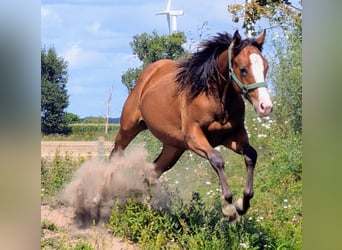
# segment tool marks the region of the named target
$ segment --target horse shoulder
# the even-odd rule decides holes
[[[221,103],[219,99],[209,96],[205,94],[202,94],[197,97],[191,101],[185,102],[183,105],[183,117],[186,117],[186,120],[191,123],[191,121],[198,123],[200,127],[204,130],[209,132],[218,131],[225,131],[234,130],[235,128],[243,126],[244,122],[244,109],[240,105],[232,107],[228,107]]]

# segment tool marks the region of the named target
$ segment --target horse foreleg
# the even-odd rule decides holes
[[[227,217],[228,221],[233,221],[237,219],[237,212],[235,207],[232,203],[233,195],[229,188],[228,183],[224,171],[224,160],[221,154],[211,146],[203,132],[200,127],[194,126],[189,130],[185,139],[185,142],[188,148],[200,156],[204,158],[209,159],[208,160],[215,171],[217,173],[222,190],[223,197],[228,203],[223,209],[223,214]]]
[[[234,138],[230,138],[222,144],[235,152],[244,156],[245,163],[247,172],[246,184],[243,193],[243,199],[238,199],[234,204],[239,214],[242,215],[246,213],[250,206],[250,201],[253,197],[254,193],[253,189],[253,185],[254,171],[257,159],[257,153],[255,149],[249,144],[248,137],[245,129],[242,129]]]
[[[244,155],[247,172],[246,186],[245,187],[243,194],[243,199],[238,199],[235,204],[237,210],[240,215],[242,215],[246,213],[250,206],[250,200],[253,198],[254,194],[253,185],[254,171],[256,163],[257,157],[257,153],[255,149],[251,146],[248,146],[244,151]]]

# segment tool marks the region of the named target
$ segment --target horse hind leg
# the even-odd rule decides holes
[[[138,120],[140,121],[133,121],[129,122],[125,121],[121,121],[120,128],[115,138],[114,147],[111,152],[109,158],[112,159],[115,155],[119,155],[120,156],[131,141],[135,138],[138,133],[142,131],[147,129],[147,127],[144,121],[142,120]]]
[[[165,172],[173,167],[185,150],[177,148],[164,144],[161,152],[154,162],[154,168],[152,172],[151,174],[150,172],[150,179],[152,182],[157,179]]]

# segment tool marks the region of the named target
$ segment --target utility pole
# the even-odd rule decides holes
[[[106,113],[106,119],[105,130],[105,134],[109,133],[108,132],[109,122],[110,115],[111,103],[113,88],[113,85],[112,85],[109,90],[109,94],[108,99],[106,103],[107,112]]]

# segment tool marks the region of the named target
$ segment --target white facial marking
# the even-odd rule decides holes
[[[264,103],[268,106],[268,105],[272,105],[272,104],[269,93],[266,87],[261,87],[257,89],[258,91],[259,100]]]
[[[272,108],[273,105],[268,91],[266,87],[260,87],[257,89],[258,93],[258,99],[259,103],[256,106],[257,113],[261,116],[263,116],[267,115],[271,112]],[[260,55],[254,53],[250,55],[251,68],[254,78],[255,82],[263,82],[265,81],[264,74],[264,68],[263,61]]]
[[[251,67],[252,73],[254,77],[256,83],[257,82],[264,82],[264,68],[263,61],[260,55],[253,53],[248,57],[250,57]]]

